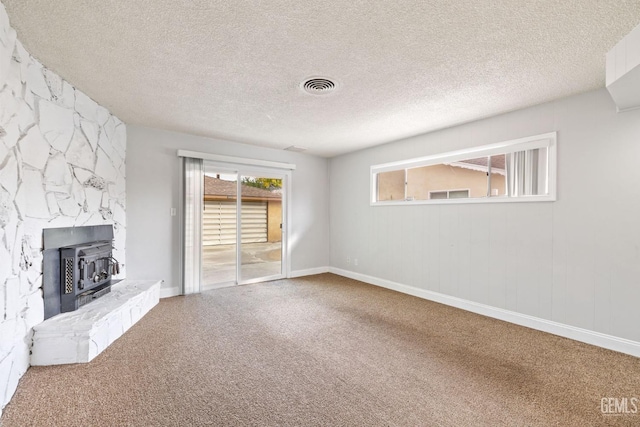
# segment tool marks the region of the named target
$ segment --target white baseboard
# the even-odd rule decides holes
[[[289,275],[289,278],[294,278],[306,276],[319,274],[326,273],[330,271],[330,267],[324,266],[326,267],[320,267],[308,269],[291,271]]]
[[[330,267],[329,272],[363,282],[454,307],[545,332],[630,355],[640,358],[640,343],[635,341],[609,335],[519,313],[474,302],[467,300],[382,279],[338,268]]]
[[[180,289],[177,287],[172,287],[164,288],[166,287],[161,287],[160,292],[160,297],[161,299],[175,296],[181,295]]]
[[[296,270],[289,273],[289,278],[294,278],[307,276],[325,273],[329,272],[329,267],[320,267],[308,269],[300,270]],[[180,287],[161,287],[160,292],[160,299],[181,295]]]

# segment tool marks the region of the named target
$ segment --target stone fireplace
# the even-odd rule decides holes
[[[34,327],[43,323],[44,315],[43,285],[44,262],[43,230],[50,228],[108,225],[113,227],[113,256],[124,262],[126,233],[126,194],[125,189],[126,127],[116,116],[32,57],[17,38],[4,8],[0,1],[0,96],[2,108],[0,114],[0,305],[3,311],[0,316],[0,411],[13,395],[19,380],[31,363],[31,342]],[[126,274],[122,268],[119,277]]]

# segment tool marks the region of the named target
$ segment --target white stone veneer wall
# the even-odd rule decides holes
[[[43,320],[42,275],[42,229],[47,228],[105,224],[115,224],[115,258],[122,262],[125,258],[125,174],[126,128],[120,120],[30,56],[16,37],[16,32],[11,28],[4,6],[0,1],[0,412],[15,392],[18,381],[28,368],[32,328]]]

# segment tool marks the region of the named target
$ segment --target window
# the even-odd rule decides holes
[[[554,201],[555,197],[556,132],[505,142],[403,161],[371,166],[371,203],[375,205],[429,203],[519,202],[524,201]]]
[[[405,200],[405,170],[396,170],[398,171],[384,172],[377,175],[377,200],[382,201],[401,200],[399,201]]]
[[[429,195],[428,199],[432,200],[435,199],[448,199],[465,198],[469,198],[469,189],[465,190],[457,190],[435,191],[429,191]]]

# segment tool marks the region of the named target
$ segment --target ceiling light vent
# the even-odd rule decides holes
[[[307,92],[311,94],[324,94],[328,93],[332,91],[336,88],[336,84],[331,80],[326,78],[319,78],[312,78],[305,81],[301,84],[302,88]]]

